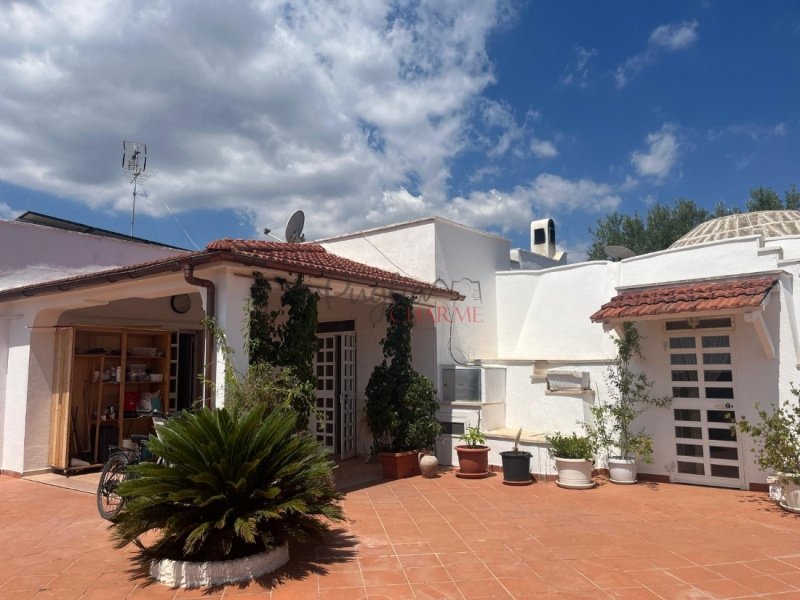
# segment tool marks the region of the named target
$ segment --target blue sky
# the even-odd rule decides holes
[[[220,237],[255,237],[265,226],[279,231],[294,208],[306,209],[308,237],[353,231],[434,213],[509,236],[517,246],[527,247],[529,219],[554,216],[562,245],[578,258],[589,241],[588,228],[607,211],[645,211],[652,202],[688,197],[709,208],[719,201],[742,207],[751,186],[771,186],[781,193],[800,176],[800,6],[795,2],[449,2],[340,2],[216,3],[203,9],[169,4],[71,2],[42,8],[33,3],[4,3],[0,9],[0,124],[0,218],[29,209],[128,233],[131,193],[119,170],[122,138],[148,143],[148,197],[138,202],[136,235],[190,248],[186,233],[200,246]]]

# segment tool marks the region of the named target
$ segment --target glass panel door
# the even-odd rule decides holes
[[[698,335],[687,333],[668,338],[671,373],[676,463],[676,481],[737,488],[741,485],[741,448],[735,432],[730,428],[736,417],[736,410],[730,340],[730,334]]]
[[[314,358],[314,367],[316,379],[316,405],[310,420],[310,428],[312,433],[320,443],[333,452],[335,451],[335,420],[336,410],[335,401],[336,367],[335,334],[317,334],[318,348]]]

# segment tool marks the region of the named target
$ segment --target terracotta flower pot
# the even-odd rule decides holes
[[[489,476],[488,465],[488,460],[489,446],[473,446],[461,445],[456,447],[459,461],[459,470],[456,474],[457,477],[466,478],[480,478]]]
[[[416,451],[398,452],[400,453],[383,452],[379,453],[379,457],[383,471],[383,477],[386,479],[399,479],[409,477],[420,474],[418,452]]]

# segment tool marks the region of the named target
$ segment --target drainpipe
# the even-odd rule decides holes
[[[212,406],[211,397],[214,392],[216,380],[216,352],[214,334],[210,328],[206,325],[204,339],[205,355],[205,369],[204,377],[206,384],[204,407],[208,407]],[[215,285],[212,281],[200,278],[194,276],[194,264],[186,264],[183,268],[185,282],[195,286],[206,288],[206,317],[213,320],[216,318]]]

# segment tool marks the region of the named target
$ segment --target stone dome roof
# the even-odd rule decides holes
[[[800,210],[773,210],[736,214],[718,218],[700,224],[672,244],[669,248],[678,248],[726,239],[736,238],[758,234],[767,237],[775,237],[793,235],[800,235]]]

